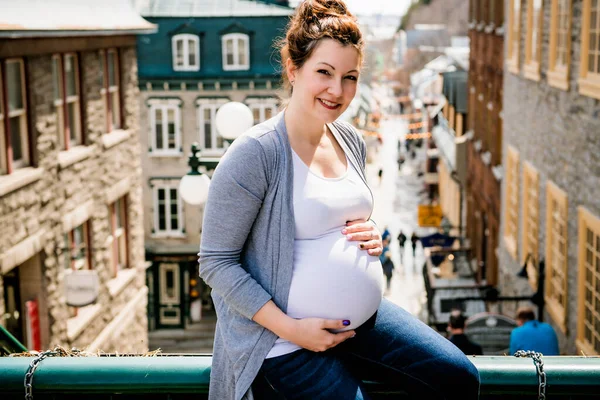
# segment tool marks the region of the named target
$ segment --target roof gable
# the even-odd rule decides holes
[[[292,8],[278,5],[265,3],[253,0],[133,0],[137,11],[144,17],[249,17],[272,16],[287,16],[292,15],[294,11]]]

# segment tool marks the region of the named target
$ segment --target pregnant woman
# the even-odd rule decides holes
[[[281,46],[283,79],[291,94],[285,109],[272,119],[256,126],[235,141],[215,169],[205,209],[200,257],[200,275],[213,289],[212,294],[218,317],[211,374],[209,398],[216,400],[263,398],[352,400],[370,398],[362,386],[363,373],[377,371],[379,379],[400,382],[407,392],[431,399],[477,399],[479,387],[479,375],[472,363],[450,342],[399,307],[382,299],[384,284],[382,268],[378,258],[382,249],[381,236],[370,219],[374,199],[365,179],[366,148],[363,140],[351,125],[337,121],[355,96],[361,67],[364,43],[356,21],[341,0],[306,0],[298,6]]]

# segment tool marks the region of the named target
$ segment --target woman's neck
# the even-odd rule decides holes
[[[295,106],[294,102],[290,101],[285,111],[284,116],[288,136],[291,143],[295,143],[302,142],[310,144],[317,147],[321,141],[323,136],[326,132],[326,125],[321,121],[316,120],[307,115],[303,110]]]

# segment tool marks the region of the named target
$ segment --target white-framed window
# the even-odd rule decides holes
[[[277,112],[278,102],[276,98],[247,98],[245,101],[246,103],[252,111],[254,118],[254,125],[265,121],[273,117]]]
[[[249,59],[250,61],[249,38],[248,34],[236,33],[231,33],[222,36],[222,56],[223,70],[227,71],[244,70],[248,70],[250,66]]]
[[[153,180],[154,224],[153,232],[154,236],[184,236],[183,219],[183,206],[181,198],[178,191],[179,180],[161,180],[163,181]]]
[[[179,34],[172,37],[172,57],[173,69],[176,71],[198,71],[200,68],[200,54],[199,37],[192,34]]]
[[[223,98],[202,98],[204,99],[197,99],[199,136],[199,142],[204,155],[223,155],[225,148],[225,143],[223,139],[218,133],[214,122],[216,113],[221,106],[229,101],[229,99]]]
[[[83,144],[80,104],[79,72],[77,55],[73,53],[61,54],[53,55],[52,60],[54,104],[56,110],[59,129],[59,140],[61,145],[61,149],[67,150],[75,146]]]
[[[128,254],[129,254],[128,243],[127,197],[123,196],[110,205],[110,219],[112,246],[112,252],[111,252],[113,268],[113,276],[117,276],[118,272],[129,267]]]
[[[182,147],[181,138],[181,107],[182,101],[179,99],[150,99],[148,102],[149,108],[150,138],[151,150],[153,154],[160,155],[180,155]]]
[[[4,107],[0,103],[0,120],[7,126],[8,130],[4,131],[5,125],[0,129],[0,133],[3,133],[1,144],[3,153],[2,160],[3,161],[2,170],[5,173],[11,173],[16,169],[29,165],[29,141],[27,121],[27,109],[24,64],[23,59],[7,59],[4,64],[3,75],[0,75],[0,81],[5,80],[0,83],[0,90],[4,90],[6,95],[7,103]],[[3,120],[8,117],[8,124]],[[0,92],[1,97],[3,92]]]

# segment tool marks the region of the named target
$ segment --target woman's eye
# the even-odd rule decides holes
[[[320,69],[322,70],[318,70],[317,72],[322,74],[329,75],[330,75],[328,71],[326,70]]]
[[[357,77],[353,76],[348,76],[345,78],[349,79],[353,81],[357,81]]]

